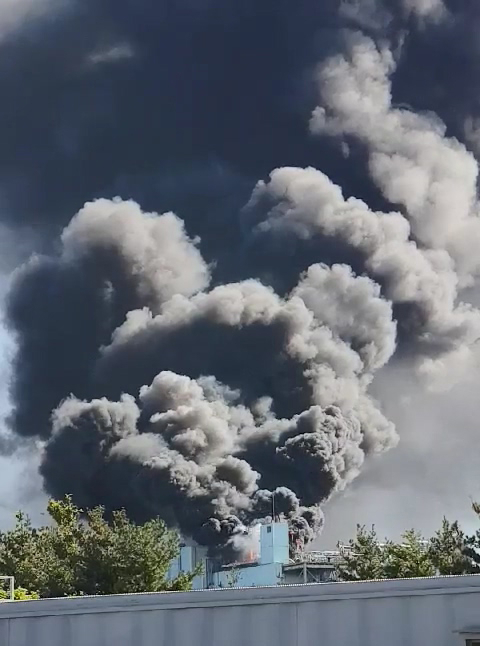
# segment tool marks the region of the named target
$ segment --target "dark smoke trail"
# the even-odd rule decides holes
[[[33,14],[28,0],[22,0],[13,13],[0,6],[0,78],[3,89],[0,111],[2,223],[16,240],[24,241],[27,229],[36,253],[13,273],[5,318],[16,340],[11,389],[13,408],[9,425],[16,439],[38,437],[44,442],[41,471],[47,491],[58,496],[70,491],[81,505],[104,504],[109,510],[124,506],[140,522],[157,514],[199,542],[218,548],[235,541],[247,526],[270,513],[272,500],[297,533],[310,541],[324,521],[319,507],[355,479],[367,458],[396,446],[398,434],[370,393],[374,376],[399,358],[410,363],[412,377],[428,387],[445,385],[475,364],[474,344],[480,336],[480,310],[461,299],[466,288],[474,288],[479,270],[480,214],[477,193],[480,76],[476,65],[478,9],[475,2],[452,0],[337,0],[261,1],[44,0]]]

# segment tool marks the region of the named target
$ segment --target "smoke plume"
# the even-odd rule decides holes
[[[387,416],[388,403],[375,398],[400,363],[417,389],[449,389],[475,367],[480,314],[473,298],[479,276],[480,212],[477,187],[480,146],[478,2],[466,0],[368,0],[228,1],[70,0],[35,3],[0,3],[0,77],[3,87],[0,121],[1,224],[18,253],[3,264],[15,265],[6,302],[6,321],[16,343],[11,380],[10,441],[42,440],[41,472],[47,493],[59,496],[70,492],[80,506],[104,505],[109,511],[122,506],[138,522],[158,515],[199,543],[218,549],[240,545],[245,529],[276,510],[307,543],[323,526],[322,506],[356,479],[368,459],[398,445],[398,410]]]

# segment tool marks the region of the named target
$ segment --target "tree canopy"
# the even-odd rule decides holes
[[[426,540],[417,532],[411,529],[405,532],[398,543],[391,541],[380,542],[374,527],[370,529],[358,525],[355,539],[350,541],[344,553],[344,561],[337,569],[338,579],[345,581],[354,581],[376,579],[410,578],[440,575],[456,575],[479,571],[473,556],[478,555],[477,563],[480,563],[480,530],[474,538],[466,537],[456,521],[452,523],[444,518],[441,527],[430,539]]]
[[[159,519],[152,520],[142,525],[138,525],[129,520],[124,511],[116,511],[107,521],[102,507],[84,511],[74,504],[68,495],[64,500],[50,500],[47,509],[53,524],[39,528],[33,527],[29,517],[19,511],[16,515],[16,524],[12,530],[0,532],[0,572],[5,575],[15,576],[15,585],[36,596],[49,597],[162,591],[169,590],[189,590],[197,571],[180,575],[172,581],[167,579],[170,563],[179,553],[179,538],[175,532],[167,528],[164,522]]]
[[[86,510],[79,509],[68,495],[62,500],[50,500],[47,509],[52,523],[36,529],[27,515],[17,512],[15,528],[0,533],[0,574],[15,576],[15,599],[20,600],[50,597],[124,593],[189,590],[199,570],[181,574],[172,580],[167,579],[171,562],[179,553],[179,536],[159,519],[153,519],[140,526],[129,520],[124,511],[117,511],[107,518],[102,507]],[[438,531],[427,540],[414,530],[405,531],[399,542],[388,540],[381,542],[374,527],[358,526],[356,536],[343,551],[343,563],[337,567],[338,579],[345,581],[420,577],[440,575],[455,575],[480,572],[480,529],[472,536],[467,536],[456,522],[450,522],[444,518]],[[0,601],[9,597],[8,593],[0,587]],[[480,505],[474,502],[473,509],[480,519]],[[230,585],[236,585],[233,576]]]

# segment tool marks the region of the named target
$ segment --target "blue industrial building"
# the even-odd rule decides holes
[[[181,572],[190,572],[201,562],[203,566],[203,572],[193,582],[193,589],[267,586],[291,583],[335,581],[335,566],[341,558],[340,552],[300,552],[292,556],[290,552],[289,529],[287,522],[269,522],[259,525],[251,534],[253,548],[250,554],[246,555],[242,562],[232,563],[223,563],[217,559],[209,558],[205,547],[182,545],[178,558],[172,563],[169,574],[173,578]]]

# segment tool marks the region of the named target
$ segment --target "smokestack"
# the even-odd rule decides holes
[[[474,290],[479,272],[480,219],[477,193],[479,138],[477,3],[434,0],[380,0],[368,3],[302,0],[295,3],[249,0],[164,3],[50,0],[27,19],[28,0],[20,0],[14,18],[0,9],[0,78],[2,85],[0,172],[2,225],[21,250],[4,270],[13,271],[4,317],[17,345],[12,367],[10,428],[13,442],[43,441],[41,471],[46,492],[57,497],[69,492],[80,506],[104,505],[109,511],[122,507],[138,522],[157,516],[210,550],[246,550],[249,527],[269,516],[287,521],[294,539],[306,544],[322,530],[322,505],[349,485],[372,457],[395,447],[399,439],[394,423],[372,395],[372,382],[401,360],[407,363],[417,388],[446,388],[475,364],[475,342],[480,336],[480,310],[462,299],[466,286]]]

